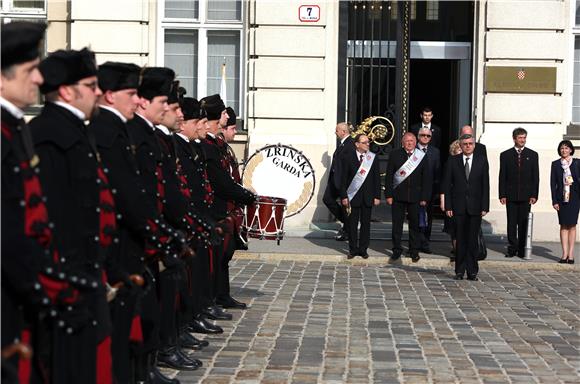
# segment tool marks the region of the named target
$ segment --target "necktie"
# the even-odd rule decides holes
[[[359,164],[362,164],[364,156],[363,154],[360,154],[359,160]]]
[[[521,167],[521,155],[522,149],[517,149],[518,159],[517,158],[518,163],[518,167]]]
[[[408,157],[411,157],[413,153],[411,152],[409,152],[407,153]]]
[[[426,153],[427,151],[427,147],[423,147],[422,150],[422,151]]]
[[[467,180],[469,179],[470,171],[470,167],[469,162],[470,158],[468,157],[466,157],[465,164],[465,175]]]

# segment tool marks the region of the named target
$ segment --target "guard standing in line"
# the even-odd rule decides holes
[[[208,121],[208,132],[206,138],[201,142],[206,155],[207,163],[207,171],[212,188],[215,192],[214,207],[211,211],[212,217],[217,221],[226,225],[226,233],[233,235],[234,229],[234,223],[232,219],[228,217],[228,201],[233,201],[237,204],[241,204],[245,205],[253,203],[256,198],[254,194],[234,181],[224,166],[223,157],[219,142],[221,139],[217,136],[219,132],[221,121],[224,115],[227,115],[225,106],[219,95],[207,96],[200,101],[201,106],[205,111]],[[217,253],[218,255],[215,265],[216,275],[216,283],[214,297],[217,298],[217,293],[227,292],[229,284],[229,280],[228,263],[224,257],[223,246]],[[223,125],[227,124],[227,118]]]
[[[100,66],[98,71],[99,85],[103,93],[99,100],[99,114],[92,118],[90,128],[96,138],[96,143],[104,165],[109,169],[109,180],[114,192],[115,204],[119,213],[119,244],[113,248],[112,257],[116,259],[123,272],[119,281],[116,296],[110,303],[112,319],[114,324],[112,339],[113,371],[116,382],[123,383],[132,382],[131,378],[141,381],[145,381],[144,373],[132,372],[132,368],[136,368],[136,353],[143,343],[142,317],[139,308],[156,306],[156,300],[155,285],[146,270],[145,243],[152,244],[154,249],[162,249],[164,253],[171,253],[172,246],[169,241],[173,234],[170,226],[166,224],[155,225],[163,221],[156,209],[155,203],[147,198],[134,155],[126,122],[133,118],[139,102],[137,92],[141,68],[133,64],[106,62]],[[144,287],[144,277],[147,283]]]
[[[85,308],[76,309],[78,318],[85,319],[82,323],[65,330],[55,340],[55,354],[67,354],[67,368],[56,373],[58,383],[112,383],[112,364],[110,351],[111,331],[110,315],[105,292],[107,255],[109,246],[115,241],[116,219],[113,196],[108,183],[108,169],[102,166],[94,139],[84,123],[95,113],[97,99],[102,93],[98,86],[94,53],[86,48],[80,51],[57,51],[41,62],[39,68],[45,80],[40,88],[47,101],[39,116],[31,121],[30,126],[40,160],[41,179],[46,192],[48,213],[55,224],[55,244],[59,252],[59,261],[69,274],[85,273],[100,281],[94,292],[83,292]]]
[[[227,205],[227,212],[233,223],[234,227],[234,231],[232,235],[225,234],[224,243],[224,256],[223,265],[225,276],[223,281],[224,283],[216,298],[217,304],[225,308],[246,309],[246,304],[235,299],[231,295],[229,277],[229,263],[233,257],[235,250],[240,249],[247,249],[247,244],[241,237],[241,227],[243,220],[243,205],[238,204],[233,200],[228,200]],[[228,143],[233,141],[237,132],[236,119],[235,111],[231,107],[227,107],[226,111],[228,118],[225,129],[224,127],[219,136],[223,140],[218,140],[222,154],[222,165],[229,174],[235,183],[241,185],[241,176],[239,170],[239,163],[232,148]]]
[[[81,285],[77,275],[73,280],[60,269],[58,251],[54,246],[53,225],[49,221],[45,194],[39,178],[39,168],[40,160],[34,149],[29,126],[25,123],[23,108],[36,103],[38,96],[38,86],[44,82],[39,69],[39,46],[46,28],[45,24],[25,22],[13,22],[2,26],[1,43],[1,85],[0,89],[2,154],[1,258],[2,350],[2,383],[25,383],[34,382],[44,377],[56,383],[56,374],[68,368],[65,356],[54,354],[52,339],[58,336],[54,324],[59,324],[66,330],[72,326],[69,320],[75,311],[61,310],[64,306],[78,309],[79,291],[72,287],[76,285],[86,290],[92,284],[91,279],[85,278]],[[38,320],[43,317],[42,326]]]
[[[160,123],[168,109],[167,99],[171,90],[174,73],[169,68],[151,67],[143,69],[141,82],[138,89],[139,105],[134,118],[128,122],[127,128],[130,133],[133,147],[145,194],[150,203],[155,205],[159,215],[164,219],[166,199],[165,182],[163,166],[163,156],[160,145],[155,133],[155,125]],[[163,375],[157,368],[157,349],[161,347],[159,337],[159,321],[160,309],[158,305],[143,308],[143,328],[145,339],[142,359],[148,366],[151,378],[154,382],[165,383],[180,383],[175,379],[170,379]],[[171,254],[163,255],[162,260],[150,259],[147,263],[147,267],[157,283],[159,281],[160,269],[178,269],[181,265],[180,256],[188,252],[185,236],[174,230],[172,236],[180,241],[181,247]],[[166,226],[166,222],[154,222],[149,225],[162,227]],[[158,253],[156,249],[147,244],[147,253]],[[150,293],[156,296],[157,287]],[[179,356],[170,356],[176,360],[181,360]]]
[[[207,132],[207,119],[203,110],[196,99],[186,97],[179,101],[185,118],[182,127],[182,131],[176,135],[176,152],[181,164],[191,195],[191,202],[203,218],[208,222],[212,221],[211,216],[211,211],[213,207],[214,193],[207,174],[205,154],[200,144],[200,139],[205,139]],[[204,310],[213,304],[211,292],[215,275],[213,268],[214,247],[219,247],[224,239],[217,233],[207,241],[197,242],[195,247],[196,257],[199,269],[194,271],[196,278],[199,282],[200,291],[193,309],[193,319],[189,324],[189,331],[196,333],[211,334],[223,333],[223,329],[219,326],[208,321]],[[216,231],[223,233],[219,226]]]

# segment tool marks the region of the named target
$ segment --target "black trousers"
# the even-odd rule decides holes
[[[419,202],[403,202],[394,200],[392,206],[392,232],[393,252],[398,254],[402,253],[402,241],[403,225],[405,218],[405,213],[408,213],[409,225],[409,249],[411,254],[417,254],[420,247],[420,238],[418,218]]]
[[[222,256],[220,260],[220,274],[218,278],[216,298],[220,298],[225,299],[230,297],[230,288],[229,265],[229,261],[232,259],[236,249],[236,242],[235,238],[236,234],[225,233],[224,237],[223,248]]]
[[[468,276],[476,276],[479,270],[477,257],[478,249],[478,237],[481,226],[482,219],[481,215],[455,215],[456,225],[457,245],[456,256],[455,273],[462,275],[466,272]]]
[[[423,228],[420,228],[420,249],[428,248],[430,240],[432,229],[432,217],[433,205],[433,201],[429,201],[425,208],[427,215],[427,227]]]
[[[337,202],[338,198],[339,198],[339,194],[335,187],[330,183],[326,187],[323,197],[323,202],[335,218],[345,224],[345,213],[342,205]]]
[[[370,242],[370,224],[372,207],[362,206],[360,207],[351,207],[351,213],[347,220],[349,240],[349,247],[350,253],[366,252]],[[360,221],[360,235],[358,229],[359,223]]]
[[[506,205],[507,213],[507,224],[508,246],[508,253],[514,255],[517,251],[520,257],[524,256],[527,231],[527,224],[528,216],[531,207],[528,201],[509,202],[509,200]]]

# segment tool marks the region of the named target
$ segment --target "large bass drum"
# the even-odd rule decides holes
[[[286,218],[296,215],[304,209],[311,200],[314,194],[315,184],[314,170],[310,162],[300,150],[287,145],[278,144],[266,146],[256,151],[248,160],[245,165],[242,177],[242,183],[244,187],[253,190],[260,196],[273,196],[287,200],[287,207],[285,213]]]

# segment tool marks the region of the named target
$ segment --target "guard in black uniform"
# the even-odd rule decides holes
[[[158,214],[169,222],[173,221],[166,217],[168,196],[166,177],[172,177],[165,174],[164,159],[159,140],[155,132],[155,125],[160,124],[168,108],[167,100],[173,84],[174,72],[168,68],[152,67],[142,70],[142,78],[138,91],[140,101],[134,119],[130,120],[127,128],[130,135],[137,165],[141,176],[146,198],[156,206]],[[173,235],[179,238],[183,247],[178,251],[159,261],[153,260],[147,262],[147,268],[159,283],[160,272],[168,270],[172,271],[182,271],[183,263],[180,256],[190,255],[190,250],[186,243],[187,234],[176,230]],[[167,378],[162,379],[162,375],[155,366],[157,362],[157,348],[167,347],[159,343],[159,328],[157,328],[156,338],[152,338],[146,349],[153,361],[151,371],[158,382],[178,383],[175,379],[171,380]],[[171,361],[174,366],[180,365],[184,367],[188,365],[188,369],[194,369],[192,363],[185,360],[174,351],[167,349],[163,355],[164,363]],[[143,308],[149,315],[155,317],[159,322],[160,308]],[[174,310],[174,307],[164,307],[162,297],[161,307]],[[166,335],[171,331],[164,330]],[[167,224],[161,222],[159,226]],[[157,289],[161,288],[158,283]]]
[[[116,382],[123,383],[133,382],[133,380],[145,381],[145,372],[131,372],[144,342],[142,308],[157,308],[156,287],[146,267],[146,263],[170,257],[180,245],[169,240],[176,238],[171,226],[167,225],[157,211],[155,202],[147,198],[140,172],[138,168],[126,123],[133,118],[139,102],[137,93],[141,68],[133,64],[106,62],[98,68],[99,86],[104,94],[99,99],[99,114],[91,120],[90,130],[94,133],[98,149],[104,165],[109,169],[109,179],[111,186],[115,192],[114,197],[119,217],[119,244],[113,248],[112,257],[116,259],[122,270],[121,282],[111,282],[117,289],[115,298],[110,302],[111,314],[115,325],[112,336],[113,371]],[[144,319],[149,324],[156,319]]]
[[[217,221],[225,224],[227,230],[224,236],[234,236],[234,220],[228,216],[228,201],[232,201],[236,204],[245,205],[253,203],[256,198],[253,193],[234,181],[227,169],[228,165],[224,160],[223,139],[218,136],[220,125],[226,125],[228,120],[222,124],[221,119],[227,115],[225,105],[218,94],[203,98],[200,102],[201,106],[205,111],[208,121],[208,133],[202,144],[207,160],[207,171],[212,188],[215,192],[214,207],[211,211],[212,217]],[[215,298],[220,295],[222,299],[229,297],[229,270],[227,256],[224,256],[223,246],[218,255],[217,262],[215,266],[216,273]]]
[[[200,108],[199,102],[193,98],[184,97],[180,102],[181,107],[184,117],[180,132],[175,136],[176,150],[191,196],[191,202],[198,212],[206,221],[211,222],[211,211],[213,207],[214,193],[208,177],[205,154],[200,144],[200,140],[205,139],[207,132],[207,120],[204,110]],[[212,292],[213,280],[215,276],[213,269],[214,248],[221,246],[223,239],[221,235],[222,231],[220,227],[216,227],[216,233],[212,235],[210,241],[197,242],[195,245],[196,259],[198,266],[194,271],[194,280],[199,281],[199,294],[196,298],[193,310],[193,319],[189,324],[189,331],[208,334],[223,333],[223,328],[209,322],[206,314],[207,308],[213,305]]]
[[[93,53],[87,49],[79,51],[57,51],[41,62],[39,68],[44,78],[41,89],[47,101],[39,116],[32,120],[30,124],[35,146],[40,159],[40,175],[47,197],[48,212],[55,226],[55,244],[59,252],[59,261],[63,269],[70,274],[87,274],[100,281],[94,292],[84,292],[84,308],[77,309],[78,315],[90,321],[64,332],[56,338],[54,347],[56,355],[67,355],[67,369],[57,373],[56,383],[77,383],[112,382],[112,364],[110,350],[111,323],[105,292],[108,271],[114,271],[114,268],[106,268],[108,248],[115,242],[116,218],[113,196],[108,183],[108,169],[102,166],[94,139],[83,123],[95,113],[97,97],[101,95],[97,80],[97,69]]]
[[[39,382],[41,377],[56,383],[60,373],[67,369],[66,356],[53,354],[53,340],[61,333],[83,323],[83,318],[76,317],[80,296],[74,285],[90,292],[95,280],[65,274],[60,267],[59,252],[54,246],[53,224],[49,222],[44,191],[39,176],[40,160],[34,149],[29,127],[25,122],[22,109],[37,102],[38,87],[44,80],[38,69],[39,59],[39,45],[47,25],[38,23],[14,22],[2,26],[1,41],[1,66],[2,86],[0,90],[2,153],[1,262],[2,383],[22,383]]]

